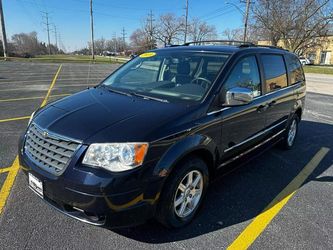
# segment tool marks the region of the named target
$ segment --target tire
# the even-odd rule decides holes
[[[164,188],[160,197],[155,217],[160,223],[169,228],[177,228],[182,227],[191,222],[195,215],[196,215],[206,193],[209,181],[209,173],[207,165],[201,158],[195,157],[189,157],[177,164],[177,165],[169,177],[164,185]],[[193,184],[197,177],[202,178],[194,188],[189,185],[188,187],[184,184],[188,182],[188,178],[192,174]],[[184,201],[176,206],[174,202],[181,200]],[[188,204],[182,209],[184,202]],[[200,190],[201,188],[201,195],[199,196]]]
[[[298,132],[298,125],[300,120],[298,116],[299,115],[294,114],[287,128],[285,133],[284,138],[281,143],[282,148],[286,150],[290,150],[294,145]]]

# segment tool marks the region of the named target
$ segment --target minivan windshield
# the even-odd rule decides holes
[[[201,101],[210,88],[222,67],[225,63],[229,56],[228,54],[186,51],[156,51],[154,52],[148,52],[144,53],[130,61],[102,82],[102,86],[105,86],[116,92],[131,95],[135,95],[167,102],[178,101]]]

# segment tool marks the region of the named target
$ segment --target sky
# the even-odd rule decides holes
[[[49,12],[50,21],[52,30],[54,24],[60,37],[61,43],[67,52],[77,50],[87,46],[87,44],[90,39],[90,0],[2,0],[7,36],[9,41],[13,34],[24,32],[29,32],[36,31],[38,35],[39,40],[46,42],[47,37],[44,12]],[[159,15],[167,13],[174,13],[178,16],[185,15],[185,0],[97,0],[93,0],[95,39],[101,38],[110,39],[115,36],[121,36],[122,28],[125,28],[127,42],[131,34],[134,30],[141,27],[147,18],[148,13],[152,10],[156,20]],[[243,17],[240,11],[234,5],[244,10],[246,5],[238,0],[189,0],[189,19],[195,17],[207,22],[208,24],[215,25],[219,36],[222,36],[222,32],[227,28],[241,28],[243,25]],[[51,30],[50,35],[51,43],[55,43],[55,33]]]

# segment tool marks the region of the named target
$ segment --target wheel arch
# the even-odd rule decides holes
[[[210,176],[216,169],[216,160],[219,156],[217,146],[212,139],[205,136],[199,135],[195,135],[188,137],[173,145],[161,158],[156,166],[154,170],[154,175],[162,176],[161,175],[162,172],[164,177],[168,177],[176,168],[181,162],[190,157],[196,156],[202,159],[206,164],[208,168]]]

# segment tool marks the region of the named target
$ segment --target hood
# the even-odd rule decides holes
[[[153,100],[148,100],[137,97],[127,96],[111,92],[103,88],[91,88],[55,102],[48,105],[38,113],[33,121],[42,128],[54,133],[88,143],[97,142],[116,142],[146,140],[149,133],[164,124],[168,121],[173,120],[185,113],[188,109],[187,105],[182,104],[164,103]]]

